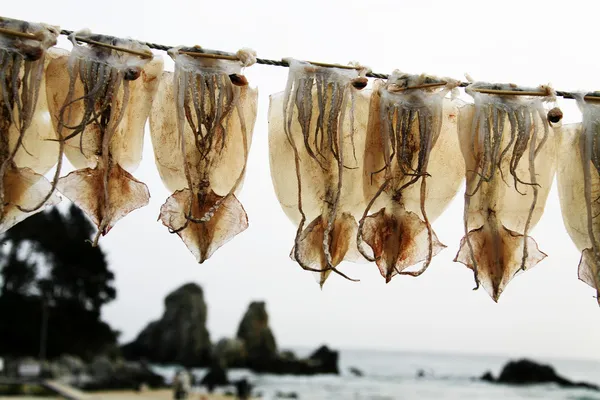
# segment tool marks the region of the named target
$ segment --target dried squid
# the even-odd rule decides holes
[[[464,227],[465,233],[455,260],[473,270],[477,288],[480,283],[496,303],[505,287],[517,273],[531,268],[546,257],[529,233],[541,217],[555,172],[556,144],[553,132],[547,120],[543,104],[554,99],[554,93],[549,87],[541,87],[533,91],[546,94],[542,97],[505,94],[481,93],[486,90],[506,92],[520,90],[510,85],[492,85],[481,83],[473,83],[465,89],[474,99],[474,105],[466,106],[459,111],[459,138],[466,165],[466,188],[464,198]]]
[[[158,169],[165,186],[173,192],[161,208],[159,219],[173,233],[177,233],[200,264],[206,261],[216,250],[248,227],[248,218],[242,205],[236,197],[243,182],[257,109],[257,90],[248,86],[247,80],[241,73],[241,68],[254,62],[253,51],[243,50],[238,51],[239,61],[194,57],[185,53],[185,49],[172,49],[169,53],[175,62],[175,71],[163,73],[150,121],[151,133]]]
[[[583,99],[583,95],[576,95],[579,107],[583,114],[582,123],[566,125],[560,128],[561,145],[558,160],[557,180],[562,213],[566,228],[572,240],[582,254],[578,269],[579,278],[597,291],[597,298],[600,306],[600,217],[600,146],[600,104],[595,102],[587,102]]]
[[[361,171],[370,92],[360,92],[367,84],[366,78],[356,69],[326,68],[290,59],[290,67],[286,91],[271,95],[269,113],[269,138],[271,174],[276,194],[283,209],[289,218],[298,225],[291,257],[304,269],[318,273],[321,287],[332,271],[344,276],[336,267],[344,260],[356,261],[361,257],[356,248],[357,217],[364,211]]]
[[[442,80],[424,75],[417,76],[395,72],[386,82],[376,81],[371,100],[364,159],[363,185],[367,206],[359,223],[357,243],[365,258],[376,262],[382,275],[388,283],[395,274],[418,276],[426,270],[433,257],[445,247],[438,239],[430,224],[440,215],[457,193],[463,177],[457,134],[458,109],[456,103],[443,97],[459,83],[448,79]],[[424,262],[419,271],[404,271],[419,262]],[[371,210],[378,210],[373,215],[367,215]],[[370,248],[371,252],[364,246],[365,242]]]
[[[57,148],[56,144],[47,140],[56,138],[48,117],[44,83],[44,70],[53,55],[48,51],[51,46],[55,45],[59,31],[56,27],[5,18],[0,18],[0,27],[3,31],[0,35],[0,221],[0,233],[5,231],[30,215],[40,211],[44,205],[53,205],[61,200],[57,195],[45,197],[51,186],[43,176],[56,162]]]
[[[149,193],[145,184],[135,179],[131,174],[141,160],[144,128],[158,84],[158,78],[163,68],[162,58],[153,56],[148,47],[132,40],[122,39],[82,31],[69,35],[73,46],[71,53],[53,60],[48,66],[46,75],[49,106],[56,132],[60,138],[60,147],[76,170],[57,181],[61,168],[60,158],[55,177],[59,191],[81,208],[99,228],[92,245],[97,245],[100,235],[106,235],[117,221],[132,211],[149,203]],[[87,44],[80,43],[79,39],[90,42]],[[114,47],[124,48],[129,51],[118,50]],[[106,47],[102,43],[113,47]]]

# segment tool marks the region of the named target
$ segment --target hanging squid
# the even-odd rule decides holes
[[[115,38],[82,31],[70,35],[73,48],[70,55],[66,54],[50,62],[46,74],[48,98],[53,123],[60,140],[60,152],[65,154],[76,170],[58,180],[61,168],[61,157],[59,159],[54,181],[59,191],[71,200],[89,216],[99,229],[92,244],[97,245],[100,235],[106,235],[117,221],[132,211],[149,203],[149,193],[145,184],[135,179],[131,174],[141,161],[144,128],[158,84],[158,78],[163,68],[162,58],[153,56],[148,47],[132,40]]]
[[[368,80],[356,69],[327,68],[290,59],[290,67],[286,91],[271,96],[269,112],[269,141],[271,174],[276,194],[285,213],[298,226],[291,257],[304,269],[318,273],[321,287],[332,271],[346,277],[336,267],[344,260],[355,261],[361,257],[356,248],[357,218],[364,208],[361,170],[370,92],[361,92]]]
[[[0,217],[0,233],[5,231],[30,215],[40,211],[44,205],[54,205],[61,200],[57,195],[45,197],[51,186],[43,176],[55,163],[58,150],[55,142],[51,142],[55,137],[48,115],[44,83],[44,69],[55,54],[48,49],[56,43],[59,31],[56,27],[5,18],[0,18]]]
[[[255,63],[255,57],[252,51],[240,50],[237,54],[239,61],[208,58],[193,56],[184,49],[173,49],[168,52],[175,62],[175,73],[163,73],[150,121],[151,133],[158,169],[165,186],[173,192],[161,208],[159,219],[173,233],[177,233],[199,263],[203,263],[219,248],[248,227],[248,217],[237,197],[243,182],[257,109],[257,90],[249,87],[246,79],[241,73],[241,68]]]
[[[395,274],[418,276],[426,270],[434,256],[445,247],[438,239],[430,224],[440,215],[457,193],[463,177],[460,153],[457,136],[458,107],[455,102],[443,98],[459,83],[451,80],[442,80],[424,75],[408,75],[396,71],[386,82],[376,81],[371,99],[364,160],[363,185],[367,206],[359,223],[357,241],[358,247],[365,258],[376,262],[382,275],[388,283]],[[424,262],[418,271],[404,271],[419,262]],[[368,215],[371,210],[379,210],[372,215]],[[364,247],[365,242],[370,248],[370,252]]]
[[[598,291],[596,296],[600,306],[600,163],[600,103],[584,100],[584,95],[576,95],[577,101],[583,116],[581,123],[567,125],[560,128],[561,146],[559,151],[557,176],[559,196],[564,223],[571,238],[581,253],[578,271],[579,279]]]
[[[464,198],[464,227],[465,233],[455,260],[473,270],[477,288],[480,283],[496,303],[505,287],[517,273],[531,268],[546,257],[529,234],[541,217],[555,172],[556,144],[553,132],[547,120],[544,103],[555,99],[554,92],[549,88],[543,86],[533,91],[544,96],[529,96],[509,94],[521,90],[511,85],[492,85],[481,83],[473,83],[465,89],[474,99],[474,105],[463,107],[459,113],[459,138],[462,152],[466,165],[466,188]],[[500,94],[485,93],[499,91]]]

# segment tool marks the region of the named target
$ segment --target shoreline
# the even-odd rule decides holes
[[[93,392],[84,392],[80,400],[152,400],[171,400],[174,398],[172,389],[158,389],[139,392],[131,390],[117,390]],[[207,394],[192,392],[187,398],[187,400],[235,400],[236,396],[229,396],[221,394]],[[0,396],[0,400],[62,400],[65,398],[58,396]]]
[[[119,390],[113,391],[105,391],[89,393],[86,393],[89,400],[120,399],[124,400],[143,399],[159,399],[170,400],[174,398],[172,389],[159,389],[157,390],[149,390],[140,392]],[[221,394],[207,394],[192,392],[188,395],[187,400],[233,400],[237,398],[234,396],[229,396]]]

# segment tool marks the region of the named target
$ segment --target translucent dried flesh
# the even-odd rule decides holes
[[[475,97],[475,104],[461,108],[459,114],[459,138],[466,165],[466,183],[464,219],[466,236],[461,240],[461,246],[455,260],[474,270],[477,285],[481,284],[496,302],[508,283],[520,271],[529,269],[547,256],[538,249],[537,243],[527,234],[540,219],[554,177],[556,153],[556,140],[546,120],[542,100],[498,97]]]
[[[39,94],[35,111],[26,134],[22,137],[22,145],[15,154],[14,161],[17,165],[29,168],[37,173],[42,175],[46,173],[56,164],[59,151],[58,146],[56,133],[52,126],[46,92],[46,84],[45,73],[41,73],[40,79]],[[50,62],[59,57],[64,55],[66,51],[60,49],[52,48],[46,52],[44,63],[44,71],[46,71]],[[19,130],[13,125],[10,129],[10,147],[14,148],[19,139]]]
[[[248,219],[245,211],[235,195],[241,189],[257,111],[258,90],[245,86],[240,87],[233,85],[227,73],[233,63],[208,61],[193,61],[176,58],[176,74],[166,72],[162,75],[157,96],[154,102],[150,119],[151,135],[158,169],[165,186],[174,193],[161,208],[160,219],[169,230],[178,234],[199,263],[203,263],[219,248],[248,227]]]
[[[17,37],[0,34],[0,233],[5,231],[28,216],[41,211],[44,205],[54,205],[60,201],[59,196],[47,196],[44,190],[49,188],[50,184],[42,175],[54,164],[48,161],[53,154],[56,158],[55,146],[44,140],[53,137],[48,115],[44,89],[43,71],[55,54],[46,50],[55,43],[58,32],[54,27],[0,18],[0,27],[36,35],[40,40],[21,39]]]
[[[351,75],[346,76],[330,69],[319,75],[322,70],[313,66],[303,70],[308,64],[297,64],[291,68],[287,91],[270,96],[269,119],[269,143],[271,174],[276,195],[285,213],[299,227],[291,257],[305,269],[319,273],[319,284],[323,284],[334,268],[343,260],[357,261],[360,257],[356,247],[357,218],[364,208],[361,170],[366,128],[367,124],[370,92],[357,90],[350,86]],[[301,204],[299,204],[299,191],[301,195]]]
[[[442,99],[447,91],[433,92],[418,91],[412,94],[404,92],[395,94],[388,92],[385,84],[377,82],[372,96],[364,159],[363,182],[365,201],[369,204],[360,226],[359,246],[365,257],[375,261],[387,283],[398,273],[418,276],[426,269],[432,258],[445,247],[438,239],[430,224],[442,213],[456,194],[463,179],[463,169],[457,135],[458,108],[455,102]],[[422,267],[417,271],[404,271],[409,267],[422,262]],[[361,243],[361,239],[370,247],[370,251]],[[418,81],[408,86],[416,86]],[[375,212],[369,216],[365,216],[369,212]]]
[[[3,217],[0,223],[0,232],[4,232],[28,217],[42,211],[42,207],[30,212],[23,212],[22,209],[33,208],[47,194],[51,187],[50,182],[44,177],[34,172],[28,168],[16,168],[14,165],[5,171],[3,180],[4,190],[4,198]],[[61,200],[59,196],[55,194],[46,202],[46,206],[52,206],[58,204]]]
[[[326,255],[322,248],[324,243],[325,231],[327,224],[322,217],[315,217],[300,234],[296,247],[291,251],[290,256],[294,261],[302,260],[305,266],[315,270],[325,269],[328,262]],[[329,243],[331,262],[332,266],[338,266],[344,259],[353,260],[357,257],[348,256],[351,254],[356,254],[356,233],[357,227],[355,217],[347,213],[343,213],[336,218],[331,229]],[[332,270],[325,270],[318,273],[319,283],[322,287]]]
[[[566,228],[573,242],[582,253],[578,269],[579,278],[597,291],[597,297],[600,305],[600,258],[594,255],[599,246],[600,228],[600,204],[597,200],[600,196],[600,175],[594,166],[590,144],[594,145],[593,137],[597,135],[598,125],[593,122],[594,118],[587,117],[584,111],[584,121],[588,124],[572,124],[560,128],[561,145],[558,154],[557,183],[563,219]],[[596,106],[589,104],[591,114]],[[588,132],[583,132],[586,127]],[[591,143],[587,139],[592,138]]]
[[[283,107],[284,93],[280,92],[270,96],[269,117],[269,143],[271,175],[276,195],[285,214],[295,225],[299,224],[301,217],[298,207],[298,187],[295,170],[293,166],[294,154],[283,129],[283,116],[281,111]],[[354,147],[356,151],[357,161],[353,156],[353,147],[348,133],[344,138],[344,152],[351,155],[345,164],[351,168],[345,168],[343,180],[353,183],[347,186],[342,193],[342,200],[345,210],[356,217],[361,216],[364,209],[364,203],[361,180],[362,176],[359,164],[362,158],[365,140],[365,133],[367,128],[370,91],[355,92]],[[303,209],[309,221],[322,213],[323,205],[323,200],[326,189],[323,182],[325,178],[322,170],[316,161],[310,157],[306,151],[299,151],[302,178],[306,185],[302,187],[303,203]],[[292,131],[297,143],[301,143],[302,135],[298,122],[294,121],[292,127]],[[350,123],[345,123],[347,129]],[[314,120],[318,116],[314,113]]]
[[[35,36],[40,40],[24,39],[9,35],[0,34],[0,90],[2,102],[11,106],[12,121],[9,125],[9,146],[11,150],[11,158],[18,166],[27,167],[40,174],[44,174],[55,164],[58,151],[58,146],[50,140],[56,138],[50,123],[44,81],[44,71],[51,60],[57,57],[61,53],[50,47],[56,44],[59,29],[43,24],[37,24],[0,17],[0,27],[21,32],[26,32]]]
[[[202,263],[212,256],[216,250],[248,227],[248,219],[243,207],[235,195],[219,196],[211,191],[207,193],[205,201],[192,201],[193,195],[189,189],[183,189],[175,192],[165,203],[161,208],[161,221],[172,230],[178,230],[178,234],[199,263]],[[192,215],[203,215],[218,202],[222,202],[211,218],[202,223],[191,223],[185,218],[191,208]]]
[[[93,244],[96,245],[100,235],[106,234],[117,221],[132,211],[149,203],[149,193],[147,187],[130,175],[140,162],[142,149],[144,128],[163,67],[162,59],[143,60],[136,56],[99,47],[86,47],[76,44],[71,54],[57,58],[49,64],[46,75],[49,108],[56,132],[63,138],[65,155],[78,170],[58,180],[58,189],[82,209],[96,224],[99,229]],[[137,49],[145,48],[135,42],[124,40],[119,45]],[[108,40],[103,37],[93,37],[98,41]]]
[[[123,112],[123,117],[115,129],[109,144],[111,159],[129,172],[134,172],[141,160],[143,147],[143,140],[145,123],[150,112],[153,98],[158,88],[159,78],[163,69],[163,58],[154,58],[144,66],[138,79],[128,82],[129,89],[128,100],[125,110],[121,110],[123,95],[123,87],[119,86],[116,101],[116,107],[113,116]],[[101,156],[102,141],[101,124],[91,121],[80,134],[66,141],[64,153],[75,168],[94,168],[98,163]],[[48,103],[55,130],[59,131],[60,113],[67,99],[70,80],[68,65],[69,61],[69,54],[65,51],[62,56],[57,58],[50,63],[47,69],[46,76],[48,91]],[[83,101],[77,101],[70,105],[63,119],[65,125],[70,126],[79,123],[82,119],[85,106]],[[71,99],[76,100],[84,96],[84,87],[79,76],[76,81]],[[73,129],[63,129],[62,137],[65,137],[73,133]]]
[[[106,235],[117,221],[136,209],[147,204],[149,199],[149,193],[146,185],[136,179],[116,162],[109,168],[85,168],[74,171],[59,180],[58,187],[59,191],[81,208],[99,228],[102,235]],[[102,192],[106,190],[109,196],[105,197]],[[106,172],[108,176],[104,177]],[[105,203],[108,198],[108,204]]]

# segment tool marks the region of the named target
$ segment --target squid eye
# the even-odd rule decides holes
[[[234,74],[230,74],[229,77],[232,83],[237,86],[247,86],[248,84],[248,82],[245,76],[244,75]]]
[[[44,50],[38,45],[28,45],[22,42],[15,45],[21,52],[26,62],[27,61],[36,61],[40,59],[44,54]]]
[[[547,117],[548,121],[551,123],[555,124],[559,122],[563,117],[563,114],[559,107],[554,107],[548,112]]]
[[[367,85],[368,83],[368,79],[364,77],[358,77],[360,78],[355,78],[351,83],[353,87],[359,90],[360,90],[364,89]]]
[[[129,68],[125,71],[123,79],[129,81],[133,81],[139,78],[139,77],[141,73],[141,69],[139,68]]]

